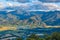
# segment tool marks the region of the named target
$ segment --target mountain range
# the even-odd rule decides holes
[[[60,18],[60,15],[59,17],[60,13],[60,6],[56,3],[57,4],[53,3],[49,3],[41,2],[41,0],[34,0],[36,1],[32,0],[23,0],[25,1],[19,0],[7,0],[3,1],[0,1],[0,26],[4,25],[2,26],[8,26],[13,25],[11,26],[16,26],[19,27],[17,26],[21,27],[20,26],[23,28],[30,28],[39,27],[43,27],[44,28],[48,26],[54,27],[57,26],[55,27],[60,27],[60,20],[59,22]],[[43,1],[44,0],[42,0],[42,1]],[[14,2],[13,3],[13,1],[14,1]]]
[[[60,21],[60,17],[59,14],[60,16],[60,11],[46,11],[34,10],[27,11],[19,10],[21,11],[17,10],[13,10],[9,11],[0,11],[0,25],[12,25],[23,26],[27,26],[32,28],[35,27],[40,27],[53,26],[60,26],[60,22],[59,19]]]

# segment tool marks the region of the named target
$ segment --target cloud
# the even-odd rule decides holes
[[[60,2],[60,0],[40,0],[38,1],[47,2]]]
[[[47,6],[49,9],[50,10],[60,10],[60,6],[54,3],[44,3],[43,5]]]
[[[1,1],[0,4],[0,9],[6,8],[3,6],[5,6]]]
[[[13,4],[8,2],[7,1],[7,5],[11,7],[13,7]]]
[[[10,1],[6,2],[0,2],[0,9],[3,8],[3,9],[9,7],[11,8],[12,6],[12,8],[17,7],[24,9],[28,10],[26,9],[31,10],[29,9],[34,10],[60,10],[60,6],[55,3],[44,3],[36,0],[35,2],[34,0],[32,1],[28,3],[29,2],[25,3],[13,2]]]

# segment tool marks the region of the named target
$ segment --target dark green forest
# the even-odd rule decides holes
[[[30,36],[25,39],[28,40],[60,40],[60,32],[55,32],[50,35],[46,34],[44,36],[46,37],[43,38],[35,34],[31,34]],[[21,38],[17,38],[17,40],[24,40]]]

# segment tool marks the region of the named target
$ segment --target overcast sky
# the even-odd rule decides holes
[[[60,3],[45,3],[41,2],[41,0],[40,1],[36,0],[32,0],[34,1],[30,0],[30,2],[25,3],[15,2],[17,1],[14,2],[10,0],[11,1],[1,0],[0,1],[0,9],[4,8],[8,6],[13,7],[14,6],[18,6],[22,5],[22,6],[26,7],[30,6],[31,4],[35,5],[35,4],[40,5],[46,6],[50,9],[60,9]],[[23,2],[20,0],[19,0],[19,1]],[[28,5],[26,4],[30,4],[30,5]],[[55,1],[57,0],[53,0]],[[42,0],[42,1],[43,1],[44,0]],[[47,0],[45,0],[45,1],[46,1]],[[36,1],[36,2],[35,3],[35,1]],[[39,5],[39,7],[40,7],[40,6]]]

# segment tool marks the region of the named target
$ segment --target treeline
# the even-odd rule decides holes
[[[60,40],[60,32],[55,32],[50,35],[47,34],[43,36],[46,36],[43,38],[35,34],[31,34],[29,37],[28,36],[26,40]],[[24,40],[22,38],[18,38],[15,40]]]

